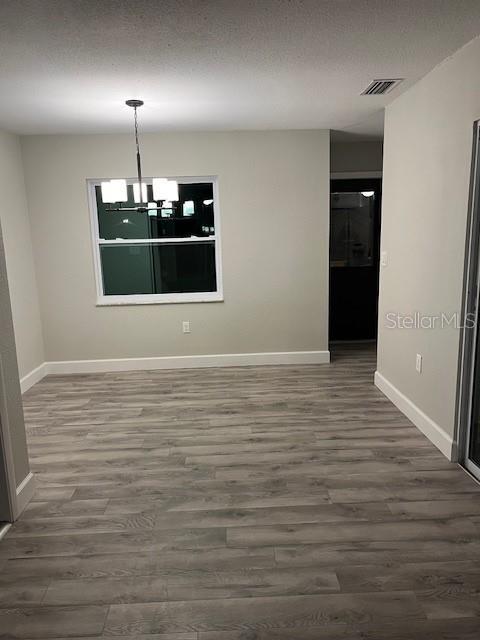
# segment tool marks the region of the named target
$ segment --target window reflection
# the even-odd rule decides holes
[[[136,212],[128,213],[109,210],[109,205],[105,205],[102,200],[100,186],[96,186],[96,199],[98,216],[99,236],[101,240],[130,239],[148,239],[202,237],[215,235],[214,218],[213,183],[178,183],[179,193],[179,200],[163,204],[168,206],[158,211],[151,209],[144,213]],[[136,206],[135,196],[140,194],[134,192],[134,185],[127,185],[128,203],[123,203],[125,207]],[[162,204],[154,201],[152,185],[145,185],[147,192],[147,201],[151,207],[156,207]],[[128,218],[128,223],[123,222]]]
[[[331,222],[330,235],[331,239],[330,264],[335,267],[354,267],[371,266],[373,262],[373,236],[374,206],[375,196],[374,192],[347,192],[331,194]]]
[[[126,295],[207,292],[216,291],[215,248],[214,241],[198,243],[141,244],[101,245],[101,256],[104,291],[104,295]]]

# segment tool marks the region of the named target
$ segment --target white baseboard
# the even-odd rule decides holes
[[[46,374],[46,363],[43,363],[37,367],[20,379],[21,392],[24,393],[43,378]]]
[[[11,527],[11,523],[5,523],[1,525],[0,526],[0,541],[1,541]]]
[[[65,374],[145,370],[189,368],[222,367],[264,365],[326,364],[330,362],[330,351],[300,351],[296,352],[277,352],[230,354],[179,356],[89,360],[46,362],[46,374]]]
[[[375,384],[380,390],[432,443],[450,460],[454,461],[456,454],[456,446],[452,439],[445,431],[406,396],[400,391],[380,373],[376,370],[374,380]]]
[[[24,479],[16,488],[16,507],[15,520],[22,513],[25,508],[32,498],[35,490],[35,477],[31,471]]]
[[[22,394],[48,374],[72,374],[144,370],[191,368],[275,365],[328,364],[330,360],[330,351],[267,352],[261,353],[227,354],[133,358],[88,360],[64,361],[52,361],[44,363],[21,379]]]

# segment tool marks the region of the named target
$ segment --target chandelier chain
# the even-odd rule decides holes
[[[139,142],[138,129],[137,106],[134,106],[134,120],[135,138],[136,146],[137,168],[137,175],[139,187],[140,194],[143,194],[142,180],[141,159]],[[143,200],[142,195],[140,195],[140,199]]]

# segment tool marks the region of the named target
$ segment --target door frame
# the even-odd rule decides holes
[[[480,480],[480,468],[468,458],[473,404],[473,388],[475,373],[475,353],[478,331],[478,322],[480,318],[478,301],[480,292],[480,120],[475,120],[473,127],[473,136],[470,183],[466,232],[465,258],[461,315],[460,342],[457,383],[457,396],[455,422],[455,438],[456,448],[453,459],[461,464],[467,471]],[[472,318],[476,318],[473,327],[466,326],[466,321]]]

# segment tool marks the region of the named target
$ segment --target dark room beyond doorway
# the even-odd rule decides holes
[[[363,341],[376,339],[378,303],[380,228],[381,178],[369,179],[343,179],[331,181],[330,237],[330,280],[329,333],[330,341]]]

